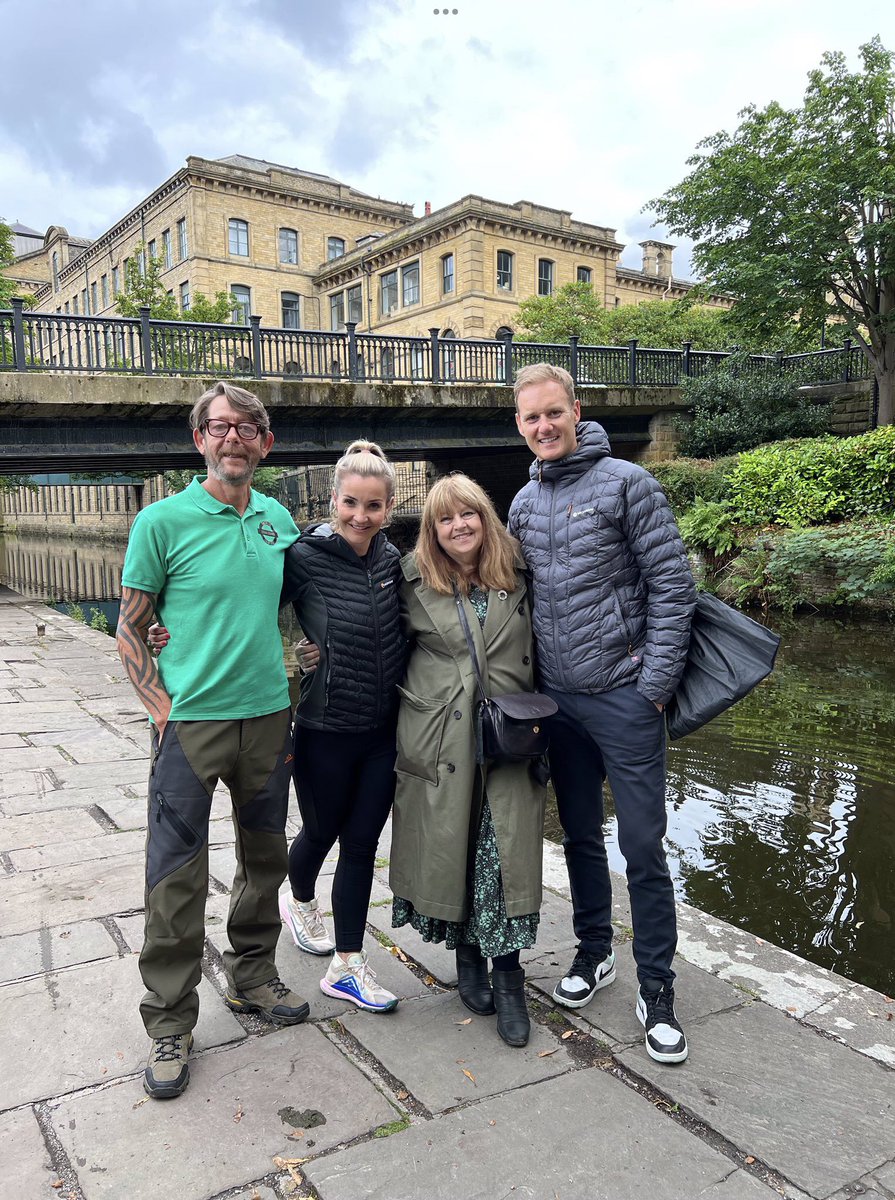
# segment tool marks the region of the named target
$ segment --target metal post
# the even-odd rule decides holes
[[[852,339],[846,336],[843,343],[844,359],[844,365],[842,375],[842,381],[847,383],[850,382],[850,356],[852,345]]]
[[[509,334],[504,340],[504,381],[507,386],[512,387],[514,382],[513,359],[513,335],[511,330]]]
[[[775,356],[778,374],[783,374],[784,370],[784,357],[785,359],[784,351],[781,349],[775,352]]]
[[[691,357],[692,341],[684,341],[682,344],[682,372],[685,377],[691,377]]]
[[[250,328],[253,366],[253,377],[256,379],[261,379],[263,374],[262,365],[262,353],[260,327],[261,319],[260,315],[252,314],[250,317]]]
[[[16,370],[23,371],[29,368],[26,360],[24,334],[23,313],[24,301],[19,297],[12,297],[11,302],[13,317],[13,363]]]
[[[357,381],[358,377],[358,363],[356,333],[357,322],[349,321],[344,324],[348,338],[348,376],[350,381]]]
[[[141,328],[141,345],[144,375],[153,375],[152,344],[150,322],[150,306],[142,305],[139,309]]]
[[[628,345],[628,381],[630,387],[637,387],[637,353],[638,339],[634,338],[629,340]]]
[[[578,379],[578,349],[579,335],[570,335],[569,341],[570,347],[570,372],[574,383],[577,387]]]
[[[439,327],[429,327],[431,351],[431,382],[434,384],[440,384],[440,372]]]

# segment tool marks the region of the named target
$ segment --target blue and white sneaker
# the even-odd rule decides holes
[[[396,1008],[399,1002],[398,998],[378,984],[375,973],[369,965],[366,952],[351,953],[346,963],[338,954],[334,954],[326,974],[320,982],[321,991],[329,996],[350,1001],[362,1009],[373,1012],[388,1012]]]

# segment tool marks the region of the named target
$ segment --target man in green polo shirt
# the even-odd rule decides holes
[[[241,388],[219,381],[197,401],[189,417],[195,444],[206,460],[207,477],[196,477],[185,491],[148,506],[134,520],[125,560],[117,641],[124,666],[153,724],[146,858],[145,938],[139,966],[147,990],[140,1009],[152,1046],[143,1086],[154,1099],[177,1096],[187,1087],[204,941],[204,913],[208,884],[208,827],[212,795],[219,778],[228,786],[232,798],[237,862],[227,926],[231,949],[223,955],[230,985],[224,1000],[234,1011],[254,1011],[278,1024],[294,1024],[306,1018],[310,1006],[279,980],[274,952],[281,927],[277,895],[287,871],[285,828],[292,752],[289,697],[277,619],[285,551],[299,535],[285,507],[250,488],[254,472],[274,444],[267,413],[257,397]],[[146,647],[146,635],[155,613],[176,635],[157,662]]]

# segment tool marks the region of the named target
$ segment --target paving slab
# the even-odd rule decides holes
[[[46,1200],[60,1193],[51,1186],[60,1179],[53,1167],[42,1133],[32,1110],[29,1108],[0,1115],[0,1143],[3,1147],[3,1167],[0,1173],[0,1200]]]
[[[50,731],[79,728],[84,722],[84,715],[74,698],[69,701],[49,702],[42,704],[23,701],[9,708],[0,708],[0,733],[37,734]]]
[[[99,831],[100,827],[95,819],[85,812],[74,809],[51,814],[35,814],[0,817],[0,849],[7,851],[44,846],[58,841],[75,842],[95,836]]]
[[[28,848],[14,850],[9,853],[9,859],[18,872],[37,871],[59,866],[109,859],[123,855],[132,855],[145,849],[146,834],[143,830],[124,832],[108,832],[76,841],[64,841]],[[93,821],[94,830],[98,829],[97,822]]]
[[[763,1004],[753,1004],[722,1015],[709,1017],[699,1025],[688,1061],[669,1069],[634,1049],[619,1054],[620,1061],[660,1089],[667,1097],[700,1118],[745,1153],[756,1156],[812,1196],[825,1197],[895,1155],[895,1074]]]
[[[143,824],[145,825],[146,785],[145,776],[142,784],[107,784],[104,780],[104,772],[101,768],[94,768],[95,783],[90,787],[56,787],[52,778],[44,777],[42,786],[32,785],[32,793],[0,798],[0,809],[6,815],[18,815],[26,813],[45,813],[75,808],[103,807],[106,801],[115,802],[121,797],[123,788],[141,788],[143,793]],[[148,762],[145,768],[148,774]]]
[[[95,802],[112,822],[121,830],[145,829],[147,818],[147,796],[146,779],[139,785],[122,785],[116,789],[106,791]],[[132,790],[136,795],[127,794]]]
[[[96,917],[135,910],[143,904],[145,870],[144,853],[55,868],[44,871],[0,877],[0,926],[6,936],[63,924],[69,924]]]
[[[891,1067],[895,1067],[895,998],[888,997],[857,984],[825,1005],[815,1010],[804,1018],[805,1024],[822,1030],[854,1049]]]
[[[24,771],[49,768],[66,765],[67,759],[56,747],[56,742],[42,744],[38,744],[32,736],[31,740],[33,744],[3,751],[4,763],[4,771]]]
[[[35,974],[111,957],[118,957],[118,946],[104,926],[96,921],[84,921],[73,925],[61,926],[0,938],[0,982],[11,981]]]
[[[599,1070],[590,1068],[544,1082],[536,1088],[501,1096],[411,1127],[388,1138],[352,1147],[303,1165],[302,1170],[323,1200],[421,1200],[503,1200],[518,1196],[538,1200],[619,1200],[623,1197],[647,1196],[654,1200],[771,1200],[777,1194],[736,1168],[732,1162],[693,1137],[621,1083]]]
[[[3,1104],[9,1107],[56,1096],[140,1070],[144,1067],[149,1044],[137,1008],[145,991],[134,955],[43,975],[31,980],[0,988],[0,1057],[6,1062],[28,1063],[28,1070],[16,1072],[4,1082]],[[198,1049],[245,1038],[245,1031],[204,977],[199,984],[200,1014],[195,1034]]]
[[[0,750],[7,750],[17,748],[25,747],[27,744],[21,736],[17,734],[0,734]]]
[[[344,1027],[432,1113],[537,1082],[568,1071],[573,1064],[566,1047],[541,1026],[533,1024],[530,1042],[526,1048],[509,1048],[496,1035],[496,1018],[472,1016],[454,993],[409,1000],[393,1013],[382,1017],[355,1011],[343,1020]],[[542,1051],[556,1051],[540,1058]]]
[[[600,990],[586,1007],[572,1011],[557,1005],[557,1010],[564,1015],[577,1017],[593,1028],[596,1034],[612,1048],[643,1043],[643,1028],[635,1016],[635,1008],[638,984],[631,942],[615,946],[617,976],[614,983]],[[698,1042],[698,1034],[691,1024],[710,1014],[734,1009],[752,999],[742,991],[676,957],[673,966],[677,974],[675,1002],[676,1012],[694,1044]],[[569,966],[567,959],[548,955],[526,965],[527,977],[534,988],[549,998],[558,980]]]
[[[383,1096],[315,1027],[298,1025],[193,1059],[190,1088],[174,1103],[138,1103],[145,1098],[139,1079],[65,1101],[52,1114],[53,1125],[77,1170],[86,1200],[159,1200],[160,1194],[181,1200],[203,1200],[274,1172],[273,1157],[296,1158],[323,1151],[396,1119],[396,1111]],[[310,1112],[322,1115],[326,1122],[305,1130],[304,1138],[289,1137]]]
[[[803,1016],[851,988],[852,983],[789,952],[687,905],[680,903],[677,907],[678,921],[678,954],[693,964],[732,983],[741,985],[770,1005],[798,1017]]]
[[[52,745],[61,751],[77,764],[105,764],[111,761],[134,759],[142,760],[146,757],[144,748],[131,739],[111,732],[100,726],[95,726],[91,729],[79,729],[53,736]]]

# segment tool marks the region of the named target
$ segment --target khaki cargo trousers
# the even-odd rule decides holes
[[[281,927],[277,894],[287,872],[286,820],[292,755],[290,709],[265,716],[240,720],[168,722],[159,748],[155,729],[149,787],[146,857],[145,939],[139,962],[146,993],[139,1009],[150,1038],[188,1032],[195,1026],[198,1014],[198,993],[205,934],[204,916],[208,884],[208,837],[212,794],[220,778],[230,790],[235,838],[236,866],[227,925],[230,947],[223,957],[229,980],[239,990],[263,984],[276,976],[275,951]]]

